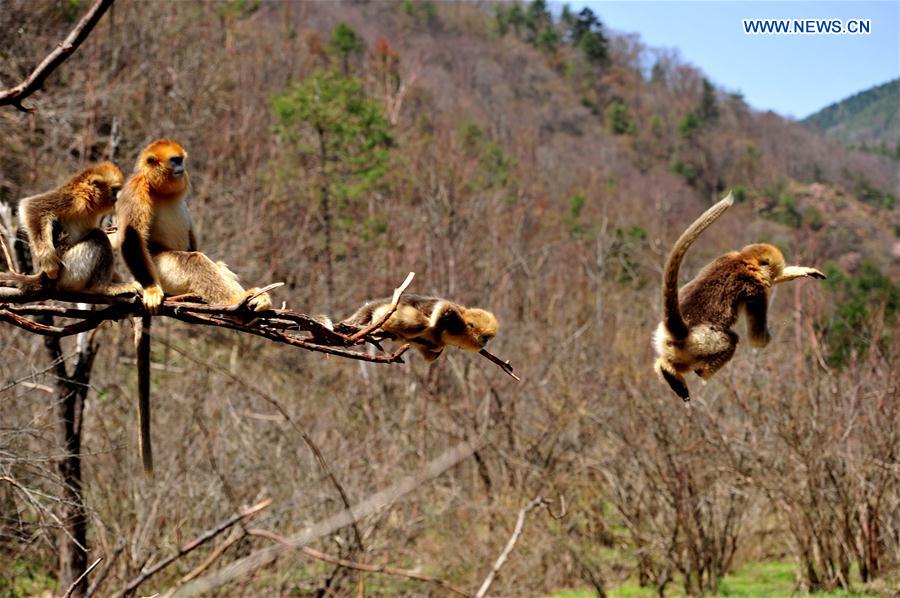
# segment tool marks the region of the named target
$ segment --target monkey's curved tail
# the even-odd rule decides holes
[[[680,265],[688,249],[701,233],[725,212],[733,203],[733,196],[730,191],[726,197],[711,207],[689,226],[676,242],[666,262],[663,285],[664,322],[666,328],[674,339],[679,340],[686,338],[688,334],[688,329],[681,315],[679,305],[678,281]]]

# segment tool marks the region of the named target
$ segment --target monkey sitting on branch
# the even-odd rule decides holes
[[[51,289],[61,291],[92,292],[111,295],[136,292],[138,288],[135,283],[114,283],[114,255],[111,243],[100,225],[102,218],[113,211],[116,197],[123,184],[123,174],[112,162],[104,162],[84,169],[55,190],[22,199],[19,205],[19,217],[27,232],[36,272],[32,276],[12,272],[0,274],[0,282],[27,290]]]
[[[190,294],[198,296],[207,303],[218,305],[247,304],[254,312],[272,309],[269,295],[255,288],[246,290],[238,283],[237,278],[222,262],[215,262],[198,250],[187,205],[184,198],[189,188],[189,177],[184,164],[188,153],[175,141],[159,139],[142,150],[135,166],[135,173],[127,183],[117,204],[118,244],[127,267],[143,288],[143,302],[149,313],[156,313],[164,294]]]
[[[774,285],[801,277],[826,278],[823,273],[813,267],[787,266],[780,250],[771,244],[752,244],[721,256],[709,264],[691,281],[678,291],[679,268],[687,250],[700,234],[734,203],[730,192],[727,197],[707,210],[678,239],[667,260],[663,282],[663,318],[652,339],[658,357],[655,366],[658,375],[685,401],[689,400],[689,391],[683,374],[693,371],[704,380],[708,379],[732,358],[739,338],[732,328],[742,310],[746,315],[749,341],[753,347],[765,347],[771,339],[767,326],[767,311],[770,291]]]

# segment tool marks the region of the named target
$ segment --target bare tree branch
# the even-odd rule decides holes
[[[65,593],[64,593],[62,598],[69,598],[82,579],[90,573],[103,559],[102,557],[99,557],[76,579],[70,585]]]
[[[384,324],[397,309],[400,297],[412,281],[414,273],[410,272],[405,280],[394,292],[389,310],[384,313],[378,320],[374,322],[368,327],[350,337],[355,340],[360,340],[381,328]]]
[[[330,534],[353,522],[375,513],[429,481],[441,475],[470,456],[484,444],[483,435],[472,441],[465,441],[448,450],[415,474],[406,477],[390,487],[369,497],[350,509],[345,509],[297,534],[286,539],[287,544],[280,544],[259,550],[212,573],[176,590],[172,595],[183,596],[195,596],[212,590],[268,564],[293,547],[304,546],[317,539]]]
[[[86,14],[69,34],[34,70],[26,79],[14,87],[0,91],[0,105],[12,105],[22,112],[31,112],[32,110],[24,107],[21,102],[41,87],[46,78],[75,51],[86,38],[108,9],[113,4],[114,0],[97,0]]]
[[[377,341],[369,337],[374,332],[358,331],[349,336],[333,331],[317,318],[286,309],[252,313],[242,305],[217,306],[169,299],[160,306],[159,315],[190,323],[225,328],[259,336],[272,341],[350,359],[380,363],[401,363],[403,354],[409,348],[406,344],[390,355],[373,355],[360,351],[352,351],[347,348]],[[117,297],[87,293],[53,292],[46,290],[26,291],[10,288],[0,288],[0,319],[33,333],[53,337],[65,337],[97,328],[103,322],[145,316],[146,312],[138,297]],[[54,305],[34,305],[30,303],[47,300],[104,304],[108,306],[95,311],[85,309]],[[47,315],[75,320],[72,324],[57,326],[40,323],[25,316],[46,316]],[[296,331],[308,332],[310,336],[298,337]],[[402,293],[412,276],[397,290]]]
[[[549,506],[549,502],[540,495],[528,503],[524,508],[520,510],[514,530],[505,547],[496,561],[479,589],[475,594],[475,598],[484,598],[496,574],[505,563],[522,533],[524,526],[526,516],[528,512],[539,506]]]
[[[393,567],[386,565],[375,565],[350,561],[326,554],[306,546],[296,547],[287,538],[266,530],[255,528],[247,529],[247,534],[260,537],[264,537],[275,541],[290,548],[297,548],[306,555],[316,559],[343,567],[367,572],[382,573],[432,583],[455,594],[469,597],[470,593],[458,588],[444,580],[412,571]]]
[[[127,584],[119,594],[119,596],[126,596],[130,594],[151,577],[177,560],[201,546],[226,530],[263,510],[272,504],[272,499],[266,499],[223,522],[181,547],[177,552],[145,569],[136,577]]]

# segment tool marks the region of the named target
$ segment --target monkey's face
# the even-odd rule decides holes
[[[762,275],[770,285],[782,274],[785,266],[785,262],[784,257],[780,250],[774,246],[769,244],[753,244],[742,249],[741,253]]]
[[[490,312],[478,308],[466,310],[463,317],[466,323],[466,330],[464,348],[474,351],[479,351],[496,335],[499,327],[496,317]]]
[[[184,190],[188,183],[188,178],[185,163],[188,154],[181,145],[174,141],[162,139],[154,142],[142,151],[135,169],[146,177],[156,192],[164,195],[179,193]]]

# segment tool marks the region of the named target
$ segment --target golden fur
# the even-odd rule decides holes
[[[401,299],[396,310],[383,325],[380,332],[386,337],[411,342],[428,361],[433,361],[441,354],[445,346],[452,345],[470,351],[479,352],[497,333],[499,325],[494,314],[483,309],[468,308],[440,298],[406,294]],[[390,308],[391,301],[387,299],[369,302],[341,323],[363,328],[379,320]]]
[[[663,286],[664,317],[654,335],[653,343],[658,356],[655,368],[660,377],[668,383],[674,392],[685,400],[689,400],[689,392],[683,374],[692,371],[706,380],[727,363],[735,352],[739,337],[732,329],[742,311],[746,314],[748,336],[752,347],[765,347],[771,339],[767,326],[767,308],[771,289],[776,284],[804,276],[824,278],[822,273],[812,268],[792,266],[786,267],[784,257],[779,249],[769,244],[753,244],[721,256],[708,265],[691,281],[679,291],[677,285],[680,263],[693,241],[733,203],[730,194],[697,219],[677,241],[667,261]]]
[[[188,154],[181,145],[172,140],[160,139],[152,143],[142,151],[135,165],[135,172],[124,188],[117,207],[118,243],[127,266],[143,288],[144,304],[151,313],[156,311],[164,294],[193,293],[209,304],[236,304],[257,292],[256,288],[245,291],[234,274],[222,262],[214,262],[197,249],[189,212],[184,198],[190,186],[189,176],[184,164]],[[248,302],[255,312],[271,309],[271,299],[264,292]]]
[[[107,236],[100,228],[102,218],[113,211],[116,197],[123,184],[123,176],[118,167],[110,162],[103,162],[87,168],[75,175],[56,190],[22,199],[19,205],[19,214],[28,235],[36,274],[32,276],[4,274],[3,281],[17,283],[24,288],[50,288],[67,291],[88,291],[110,294],[136,291],[134,283],[114,283],[114,254]]]

